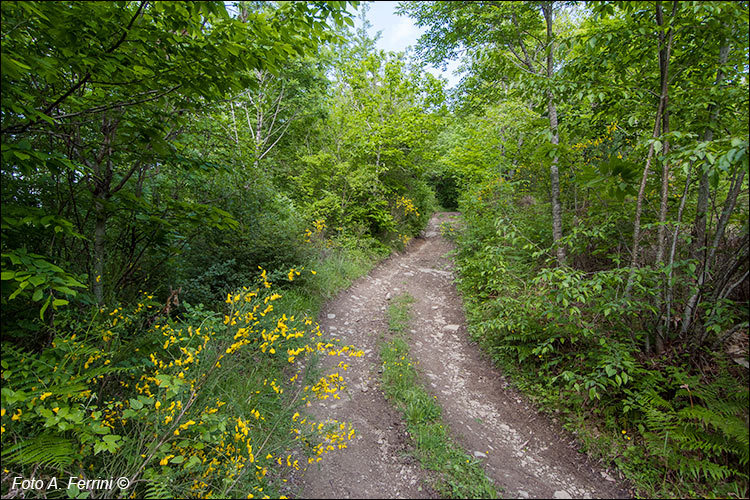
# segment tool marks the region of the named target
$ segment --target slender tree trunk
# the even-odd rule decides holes
[[[553,72],[553,56],[554,44],[553,21],[553,1],[543,3],[542,7],[546,23],[547,33],[547,81],[550,87],[548,91],[548,109],[552,144],[556,147],[559,145],[558,120],[554,97],[551,87]],[[556,248],[557,266],[564,266],[566,259],[565,249],[561,243],[562,235],[562,211],[560,199],[560,191],[558,161],[558,157],[555,153],[550,169],[553,233],[553,240]]]
[[[238,135],[238,129],[236,121],[235,113],[234,108],[234,103],[230,100],[231,117],[232,116],[234,136],[235,136],[235,141],[237,148],[240,158],[242,154],[241,151],[241,147]]]
[[[642,207],[648,175],[655,150],[653,143],[652,143],[649,150],[636,201],[636,209],[634,221],[633,247],[630,265],[631,269],[625,291],[625,295],[628,296],[632,288],[634,274],[638,261],[640,238],[640,222],[642,211]],[[663,101],[660,99],[655,120],[654,130],[651,138],[655,139],[659,137]]]
[[[256,108],[255,135],[254,139],[255,143],[254,152],[254,166],[256,170],[259,166],[260,156],[262,154],[263,142],[262,130],[264,125],[263,101],[265,92],[265,80],[266,76],[264,71],[257,71],[257,77],[260,91],[257,97]]]
[[[105,247],[106,227],[107,217],[105,211],[106,210],[101,197],[96,197],[94,204],[95,218],[94,245],[94,254],[92,287],[95,298],[99,305],[103,304],[104,265],[105,261]]]
[[[519,138],[517,144],[517,150],[512,161],[513,168],[514,167],[516,167],[520,158],[521,152],[523,146],[524,140],[524,136],[519,134]]]
[[[657,254],[656,259],[656,264],[662,263],[664,255],[666,239],[665,238],[666,226],[665,228],[668,205],[669,187],[669,163],[668,159],[669,147],[669,142],[665,138],[662,149],[664,159],[662,163],[661,198],[659,217]],[[661,49],[659,53],[660,65],[660,74],[662,79],[666,79],[668,75],[668,63],[666,49],[664,42],[664,35],[662,31],[659,34]],[[664,101],[662,113],[662,127],[661,134],[664,135],[670,133],[669,122],[668,96],[665,92],[663,96]],[[657,12],[658,24],[662,27],[664,23],[661,11],[661,6],[657,4]],[[668,86],[662,80],[661,87],[663,89]],[[672,19],[676,11],[673,8]]]
[[[681,335],[685,335],[692,325],[693,313],[698,301],[708,268],[708,247],[707,224],[708,203],[710,196],[710,189],[708,171],[704,171],[700,178],[695,220],[693,233],[694,237],[691,246],[691,257],[701,263],[698,280],[687,303],[683,316],[681,331]],[[709,123],[705,130],[703,139],[707,142],[713,140],[713,130],[718,120],[720,110],[713,103],[708,105]],[[729,45],[723,45],[719,51],[719,65],[716,76],[715,84],[717,88],[723,83],[724,73],[722,67],[727,62],[729,53]]]
[[[664,341],[668,340],[669,326],[671,318],[671,306],[674,293],[673,268],[679,231],[683,213],[688,195],[691,178],[692,169],[689,168],[680,204],[678,211],[676,223],[672,239],[668,263],[669,272],[668,270],[666,287],[665,310],[665,319],[663,324],[664,332]]]
[[[693,294],[689,299],[684,312],[682,323],[681,334],[686,334],[690,328],[692,324],[693,315],[703,290],[704,285],[719,244],[724,234],[729,218],[735,207],[736,203],[745,175],[745,169],[738,165],[735,170],[730,190],[725,201],[723,210],[717,226],[716,232],[696,285],[693,290]]]
[[[653,142],[649,149],[636,203],[636,210],[634,222],[634,229],[632,255],[630,265],[631,269],[625,291],[626,297],[631,292],[640,249],[640,240],[641,236],[640,223],[643,202],[648,176],[655,151]],[[666,51],[662,55],[663,45],[663,37],[660,37],[660,63],[661,87],[659,104],[657,110],[652,138],[655,140],[659,137],[663,114],[667,112],[669,71],[669,62],[674,33],[671,27],[668,31]],[[664,25],[660,3],[657,5],[656,18],[660,27]]]
[[[655,263],[658,269],[664,264],[664,257],[666,242],[666,221],[668,209],[669,185],[669,176],[670,172],[668,155],[670,147],[669,142],[666,138],[663,142],[662,155],[661,195],[657,241],[657,253]],[[655,342],[655,351],[658,356],[663,353],[668,330],[668,322],[658,321]],[[661,30],[658,37],[661,48],[659,54],[661,78],[666,79],[668,75],[668,58],[667,49],[664,42],[664,34]],[[662,317],[670,315],[664,308],[669,307],[667,298],[669,285],[666,276],[662,276],[661,294],[659,298],[659,307]],[[670,132],[669,120],[668,93],[664,98],[662,117],[662,136]],[[663,14],[661,10],[661,6],[657,3],[657,21],[660,26],[664,26]],[[675,1],[670,19],[674,19],[677,6]],[[660,87],[665,88],[666,84],[662,82]]]
[[[662,179],[661,198],[659,218],[657,255],[655,260],[657,264],[663,262],[666,243],[666,219],[668,208],[669,186],[669,162],[666,157],[662,164]],[[663,154],[666,156],[669,151],[669,144],[666,140],[663,145]],[[662,132],[664,134],[669,133],[668,122],[664,121]]]

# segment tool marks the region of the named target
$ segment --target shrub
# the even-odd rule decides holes
[[[267,475],[272,467],[303,467],[330,451],[344,447],[355,433],[351,426],[340,422],[312,422],[297,411],[310,398],[337,398],[344,381],[339,372],[313,378],[298,368],[298,360],[316,353],[346,357],[363,355],[361,351],[326,340],[318,325],[308,318],[289,317],[273,307],[281,295],[274,291],[263,270],[261,285],[253,289],[244,288],[227,295],[225,315],[188,306],[181,319],[171,320],[160,314],[147,293],[133,310],[101,308],[94,313],[91,321],[60,335],[50,347],[37,354],[3,344],[2,377],[2,458],[9,471],[4,477],[55,477],[62,474],[84,478],[128,478],[129,489],[121,490],[115,485],[94,494],[108,496],[218,497],[274,494]],[[294,442],[304,443],[308,457],[296,456],[290,450]],[[66,492],[72,496],[89,494],[73,487]],[[46,491],[29,491],[31,495],[44,496]],[[3,483],[4,496],[12,485]]]
[[[569,231],[564,241],[575,260],[596,252],[595,259],[585,257],[586,270],[567,267],[545,268],[552,259],[551,242],[540,231],[550,227],[547,215],[537,212],[541,204],[518,206],[512,184],[496,178],[465,194],[460,202],[466,225],[457,238],[458,286],[466,301],[472,335],[544,406],[563,412],[577,431],[586,433],[584,424],[608,431],[597,439],[608,445],[593,445],[618,462],[625,473],[650,495],[746,494],[748,481],[748,397],[747,374],[733,373],[719,354],[692,352],[673,344],[663,357],[650,359],[641,352],[651,324],[648,318],[658,317],[657,296],[664,269],[616,267],[617,213],[610,214],[601,226],[578,226]],[[623,293],[631,276],[633,285],[629,295]],[[731,314],[719,311],[716,318]]]

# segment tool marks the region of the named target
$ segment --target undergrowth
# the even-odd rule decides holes
[[[284,470],[298,469],[321,460],[326,453],[346,446],[356,433],[348,423],[331,421],[312,422],[303,412],[307,399],[337,397],[345,382],[339,373],[316,374],[309,363],[300,371],[299,359],[312,355],[361,356],[361,351],[326,338],[313,319],[323,301],[369,270],[375,257],[369,252],[337,248],[318,259],[318,271],[298,267],[272,281],[262,269],[257,287],[243,288],[226,295],[222,313],[183,302],[176,317],[169,314],[170,302],[164,307],[145,291],[136,305],[96,309],[88,319],[59,317],[59,333],[50,347],[37,354],[4,342],[2,365],[2,427],[3,495],[10,494],[14,477],[43,479],[45,487],[24,490],[25,497],[227,497],[279,497],[279,480],[288,474]],[[88,489],[68,488],[68,477],[87,479],[127,477],[128,488],[90,484]],[[59,490],[45,488],[56,477]]]
[[[402,294],[392,300],[387,312],[390,331],[394,334],[393,338],[382,346],[380,354],[383,365],[383,387],[388,398],[395,403],[401,411],[406,422],[408,431],[415,444],[415,453],[423,468],[438,472],[434,488],[444,496],[448,498],[497,498],[497,493],[492,483],[487,477],[478,460],[465,452],[451,440],[441,420],[441,409],[434,396],[430,395],[420,384],[405,338],[409,320],[409,305],[414,302],[414,298],[407,294]]]
[[[461,201],[465,227],[457,233],[445,227],[444,234],[455,237],[458,247],[456,258],[459,289],[462,293],[472,336],[535,402],[561,418],[567,428],[578,435],[588,452],[617,466],[643,496],[659,497],[746,497],[748,492],[748,374],[720,353],[675,342],[662,356],[647,356],[640,350],[649,334],[647,320],[658,312],[653,305],[661,274],[650,268],[631,269],[611,266],[588,272],[568,267],[547,268],[552,250],[542,236],[548,224],[548,206],[520,206],[517,202],[515,184],[495,179],[464,195]],[[609,213],[607,223],[597,225],[596,231],[581,226],[570,232],[569,250],[573,260],[606,253],[617,220]],[[631,297],[622,293],[631,271],[634,277]]]

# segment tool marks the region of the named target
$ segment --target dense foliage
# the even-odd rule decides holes
[[[462,179],[459,206],[464,215],[464,231],[457,231],[459,286],[464,295],[474,335],[535,399],[563,415],[592,451],[618,464],[641,491],[654,496],[746,496],[748,492],[748,124],[748,7],[746,2],[607,2],[571,5],[560,2],[418,2],[401,4],[427,31],[419,43],[424,58],[435,61],[463,53],[465,76],[455,96],[455,118],[440,136],[441,164]]]
[[[131,489],[109,488],[107,496],[278,496],[286,468],[303,467],[354,436],[345,422],[313,423],[298,413],[308,397],[336,397],[348,364],[342,358],[339,373],[316,373],[314,354],[358,355],[357,349],[326,340],[312,319],[321,303],[393,249],[402,249],[438,207],[462,210],[465,222],[455,229],[459,278],[474,336],[540,402],[563,415],[592,451],[618,464],[644,495],[748,497],[748,204],[748,2],[403,2],[398,9],[426,29],[415,54],[379,52],[367,32],[366,8],[355,2],[9,2],[2,2],[2,159],[0,197],[2,204],[2,493],[8,493],[14,477],[128,477]],[[464,77],[452,94],[422,66],[461,57]],[[58,494],[85,497],[95,490],[75,487]],[[309,354],[303,372],[296,361]]]
[[[295,370],[299,359],[312,355],[361,356],[359,351],[326,338],[312,319],[321,302],[368,269],[372,259],[404,245],[422,226],[433,209],[434,197],[427,183],[426,163],[441,122],[442,85],[406,63],[402,55],[373,52],[364,27],[353,33],[352,2],[239,3],[229,8],[223,2],[6,2],[2,4],[2,392],[3,494],[10,491],[14,477],[128,478],[131,487],[62,484],[58,496],[279,496],[285,468],[302,468],[350,441],[355,431],[343,422],[312,422],[299,412],[309,397],[338,397],[347,365],[343,358],[336,373],[318,374],[313,359]],[[32,488],[27,494],[49,495],[44,489]]]

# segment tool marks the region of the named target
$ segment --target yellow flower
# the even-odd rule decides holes
[[[52,395],[52,393],[50,392],[45,392],[40,396],[40,400],[42,401],[48,397]]]

